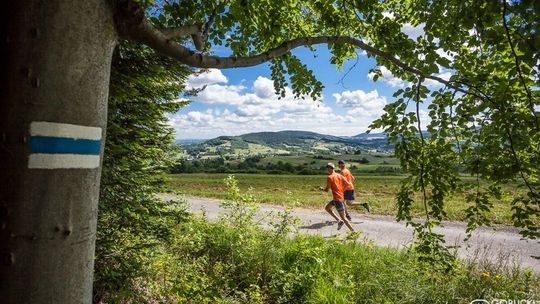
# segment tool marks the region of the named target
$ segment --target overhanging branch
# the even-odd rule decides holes
[[[195,35],[201,32],[202,28],[202,26],[198,24],[194,24],[196,25],[189,25],[176,28],[170,28],[162,29],[160,30],[164,36],[168,39],[172,39],[176,38],[185,37],[193,35]]]
[[[359,39],[347,36],[330,36],[302,37],[290,40],[282,44],[263,53],[255,55],[242,57],[223,57],[206,55],[194,51],[171,40],[171,34],[167,34],[154,27],[147,19],[138,17],[140,18],[135,18],[138,22],[123,21],[117,19],[117,23],[125,22],[118,27],[124,30],[120,33],[125,38],[142,43],[156,50],[189,66],[201,68],[217,68],[222,69],[255,66],[286,54],[297,47],[321,44],[348,44],[364,50],[372,55],[384,58],[404,70],[425,79],[431,79],[457,91],[475,96],[483,100],[485,97],[458,86],[453,83],[437,76],[424,74],[422,71],[403,62],[398,59],[391,54],[371,46]],[[130,17],[132,16],[129,14],[121,14]],[[195,45],[198,42],[194,38]]]

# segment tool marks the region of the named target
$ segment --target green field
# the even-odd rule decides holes
[[[331,162],[337,165],[337,161],[341,159],[345,160],[349,168],[353,168],[352,170],[357,173],[371,173],[376,172],[377,168],[383,167],[400,169],[399,160],[389,154],[373,153],[374,154],[365,153],[363,154],[358,154],[320,155],[321,159],[317,158],[317,156],[296,155],[292,156],[278,156],[266,157],[261,160],[261,164],[270,163],[276,163],[280,161],[286,163],[290,163],[293,165],[303,165],[311,169],[318,170],[329,162]],[[370,163],[360,163],[362,159],[366,160]]]
[[[235,174],[241,190],[245,191],[250,189],[260,202],[291,207],[321,208],[332,198],[329,193],[321,192],[318,188],[325,185],[325,175],[281,175],[259,174]],[[358,175],[355,184],[357,200],[361,202],[367,201],[371,204],[373,214],[396,215],[397,209],[394,197],[398,190],[400,181],[404,177],[399,175],[390,176],[370,175]],[[177,193],[194,196],[218,198],[224,198],[226,189],[222,181],[228,174],[204,174],[181,174],[171,175],[170,189]],[[491,216],[493,223],[504,224],[512,224],[511,216],[510,203],[516,190],[512,187],[506,187],[505,193],[501,199],[493,202],[494,206]],[[463,194],[456,194],[447,201],[445,208],[449,220],[464,220],[465,216],[464,210],[468,207]],[[415,217],[423,217],[423,207],[418,199],[411,209]],[[357,211],[364,212],[361,208]]]

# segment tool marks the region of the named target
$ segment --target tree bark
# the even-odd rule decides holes
[[[105,135],[108,90],[111,58],[116,39],[112,11],[105,0],[19,0],[15,1],[2,1],[2,53],[3,69],[0,98],[0,303],[91,303],[95,239],[101,164]]]

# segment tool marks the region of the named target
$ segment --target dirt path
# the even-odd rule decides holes
[[[444,227],[438,228],[437,232],[444,234],[448,244],[462,245],[458,251],[459,256],[466,259],[473,259],[478,261],[489,260],[499,265],[504,264],[511,266],[516,265],[531,268],[540,275],[540,260],[531,257],[540,255],[540,240],[522,240],[515,227],[501,226],[477,229],[467,244],[462,241],[465,235],[465,225],[460,222],[444,222]],[[356,213],[352,210],[351,214],[353,227],[357,230],[362,232],[364,237],[380,246],[400,247],[408,245],[412,239],[412,228],[404,226],[406,224],[396,222],[394,218],[389,216],[369,215]],[[346,234],[347,228],[343,227],[340,231],[337,231],[337,224],[322,208],[319,210],[297,208],[293,209],[293,215],[299,218],[302,223],[299,228],[300,232],[310,234],[320,235],[327,237]],[[219,200],[207,198],[193,197],[182,197],[170,194],[163,194],[162,199],[178,199],[183,198],[187,200],[193,212],[200,212],[204,210],[210,220],[217,219],[222,210],[219,206]],[[283,207],[261,204],[261,212],[283,210]]]

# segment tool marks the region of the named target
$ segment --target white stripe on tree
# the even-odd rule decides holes
[[[28,164],[28,168],[35,169],[89,169],[98,168],[100,164],[100,155],[89,155],[67,154],[45,154],[37,153],[35,154],[30,154]]]
[[[102,139],[102,128],[85,126],[70,124],[63,123],[41,122],[32,122],[30,126],[30,135],[34,136],[58,137],[79,139],[98,140]]]

